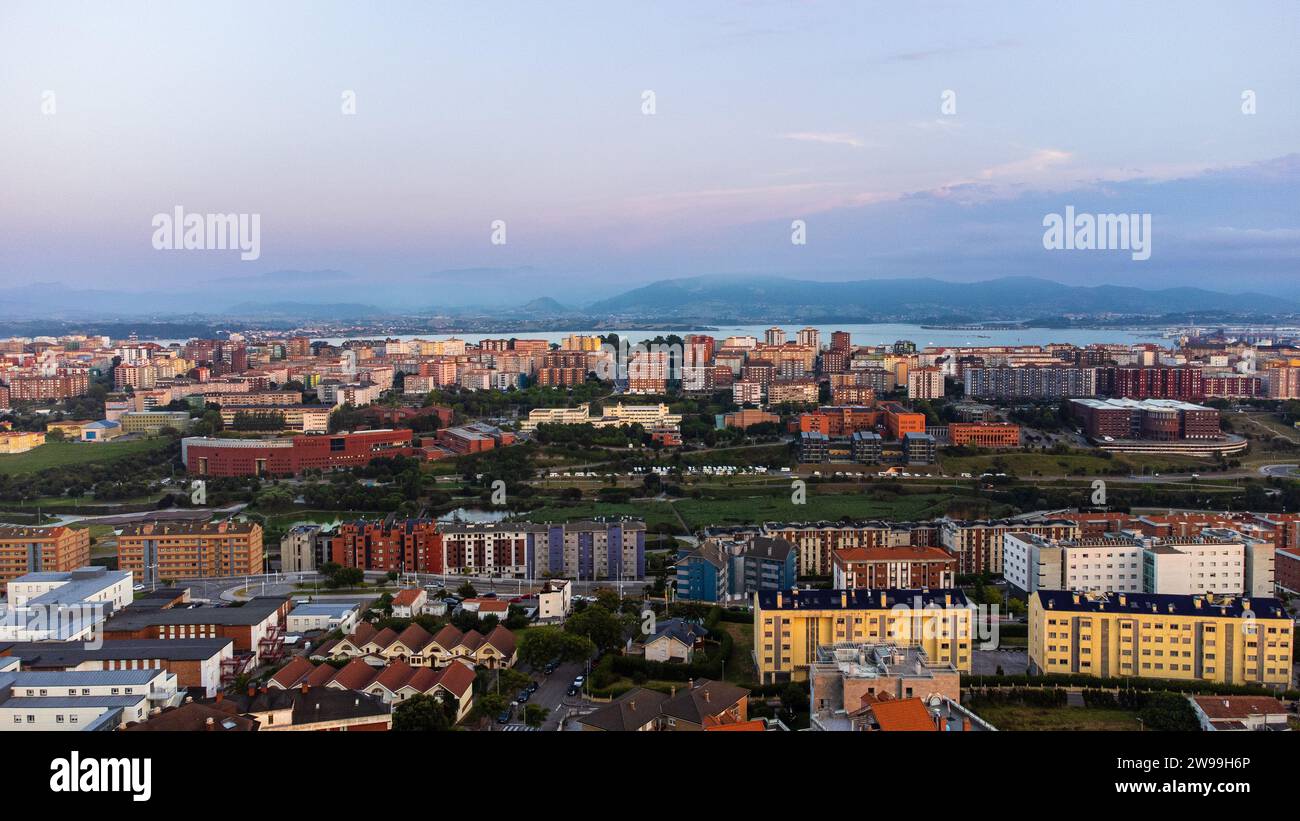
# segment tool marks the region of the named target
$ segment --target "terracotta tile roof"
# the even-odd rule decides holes
[[[705,731],[712,732],[766,732],[767,728],[766,723],[759,719],[755,719],[742,722],[709,726],[705,727]]]
[[[385,628],[363,644],[369,645],[373,644],[382,649],[389,647],[398,637],[397,632],[391,628]]]
[[[1229,720],[1255,716],[1282,714],[1287,712],[1285,706],[1276,698],[1264,696],[1198,696],[1193,699],[1210,720]]]
[[[414,605],[421,596],[427,595],[424,590],[417,588],[408,588],[400,591],[393,597],[392,602],[393,606],[401,606],[410,607]]]
[[[496,614],[502,614],[508,612],[509,603],[498,599],[472,598],[465,600],[464,604],[476,604],[479,613]]]
[[[852,562],[928,561],[956,562],[956,558],[943,548],[931,546],[896,546],[894,547],[863,547],[849,548],[833,551],[832,558],[837,564],[842,565]]]
[[[418,624],[411,624],[397,636],[396,640],[414,653],[418,654],[433,641],[433,636],[426,630]]]
[[[316,667],[306,678],[303,682],[311,687],[319,687],[324,686],[330,682],[339,670],[330,664],[321,664]]]
[[[337,688],[353,690],[364,690],[376,677],[376,669],[361,659],[357,658],[352,660],[329,680],[329,684]]]
[[[463,634],[455,627],[449,624],[443,628],[434,636],[433,641],[440,647],[445,650],[449,651],[458,645],[463,637]]]
[[[367,688],[377,684],[382,686],[390,692],[395,693],[409,682],[415,674],[415,668],[403,661],[398,661],[387,666],[368,684]]]
[[[463,647],[472,653],[478,649],[484,642],[484,636],[475,630],[471,630],[464,634],[456,646]]]
[[[501,625],[497,625],[485,638],[484,643],[490,645],[498,650],[507,658],[514,656],[516,645],[516,638],[513,632]]]
[[[316,658],[329,658],[333,653],[334,648],[341,644],[341,640],[333,640],[328,640],[317,646],[310,652],[311,657]]]
[[[285,689],[291,689],[296,686],[314,670],[315,666],[303,656],[296,656],[270,678],[270,682]]]
[[[469,691],[473,684],[476,676],[474,670],[465,664],[458,662],[452,662],[440,672],[437,684],[443,687],[458,697],[463,697]]]
[[[409,680],[402,686],[411,688],[420,693],[428,693],[436,686],[441,675],[441,671],[435,669],[430,667],[420,667],[415,669],[414,673]]]
[[[870,708],[881,731],[938,731],[935,723],[920,697],[877,702]]]
[[[345,637],[345,639],[351,642],[359,648],[371,639],[378,632],[376,628],[368,622],[362,622],[357,625],[352,634]]]
[[[258,721],[237,714],[219,704],[206,704],[194,702],[167,709],[143,722],[130,724],[122,729],[130,731],[256,731],[260,725]]]

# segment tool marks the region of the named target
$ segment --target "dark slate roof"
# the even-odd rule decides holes
[[[1281,603],[1277,598],[1136,593],[1076,593],[1064,590],[1040,590],[1035,593],[1044,609],[1069,612],[1107,612],[1142,613],[1179,616],[1222,616],[1240,618],[1248,610],[1258,618],[1289,618]]]
[[[688,646],[692,646],[697,639],[708,635],[709,631],[701,625],[689,622],[679,618],[673,618],[658,622],[654,635],[646,641],[652,641],[664,636],[675,638]]]
[[[750,690],[722,681],[705,680],[697,683],[695,687],[682,690],[663,703],[660,708],[663,715],[686,721],[703,726],[706,717],[719,714],[749,695]]]
[[[742,552],[742,556],[770,559],[783,562],[795,551],[795,547],[788,540],[777,537],[768,537],[760,536],[752,539],[749,544]]]
[[[196,625],[200,624],[249,625],[261,623],[289,600],[283,597],[259,596],[238,607],[203,606],[191,608],[180,607],[160,610],[137,611],[129,605],[109,619],[105,625],[105,629],[111,631],[137,630],[160,625]]]
[[[0,656],[8,655],[21,658],[24,667],[41,668],[75,666],[87,660],[127,659],[206,660],[220,653],[224,648],[234,644],[230,638],[187,638],[170,640],[153,639],[112,641],[104,642],[98,647],[89,648],[78,642],[25,642],[0,645]]]
[[[777,595],[781,594],[782,600],[779,610],[801,609],[891,609],[897,604],[944,607],[950,595],[952,607],[966,607],[969,602],[964,592],[957,588],[899,589],[888,588],[839,590],[817,589],[760,591],[757,595],[760,609],[777,609]],[[846,595],[847,608],[843,603]],[[882,594],[884,598],[883,606],[881,600]]]
[[[634,688],[606,705],[581,718],[580,723],[597,729],[609,731],[635,731],[660,716],[660,706],[670,698],[666,694],[643,688]]]

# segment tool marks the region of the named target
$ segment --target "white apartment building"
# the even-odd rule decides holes
[[[1026,594],[1041,590],[1071,590],[1085,592],[1139,592],[1182,595],[1222,594],[1227,595],[1273,596],[1273,544],[1226,530],[1207,529],[1197,536],[1160,539],[1133,533],[1097,539],[1075,540],[1055,540],[1025,532],[1008,532],[1003,539],[1003,573],[1007,581]]]

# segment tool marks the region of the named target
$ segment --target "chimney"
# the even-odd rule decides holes
[[[1118,597],[1118,602],[1121,607],[1127,606],[1127,599],[1125,594],[1121,592]],[[1197,605],[1199,608],[1199,603]]]
[[[215,730],[215,723],[213,717],[210,716],[205,719],[204,726],[205,731],[211,731]]]
[[[779,609],[782,607],[782,593],[778,590],[776,594],[776,608]]]
[[[847,609],[848,605],[847,598],[847,590],[841,592],[841,609]]]
[[[1242,596],[1242,609],[1245,611],[1249,611],[1251,608],[1251,603],[1248,597]]]
[[[969,718],[963,718],[962,726],[962,730],[968,732],[972,730],[972,724]]]
[[[633,699],[629,701],[629,708],[631,711],[635,711],[636,707],[636,703],[635,699]]]
[[[704,694],[703,693],[704,701],[707,703],[711,702],[711,692],[706,687]]]
[[[257,694],[257,690],[255,685],[251,684],[248,687],[248,697],[255,697]]]
[[[305,695],[309,692],[310,686],[305,680],[301,685],[301,693]]]
[[[224,691],[219,690],[216,694],[215,699],[216,703],[221,703],[224,699]]]

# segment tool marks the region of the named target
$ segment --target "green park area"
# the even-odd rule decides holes
[[[127,457],[156,451],[166,447],[172,440],[166,437],[155,437],[128,441],[97,443],[69,442],[49,442],[24,453],[0,455],[0,474],[25,475],[49,469],[92,464],[108,464]]]

